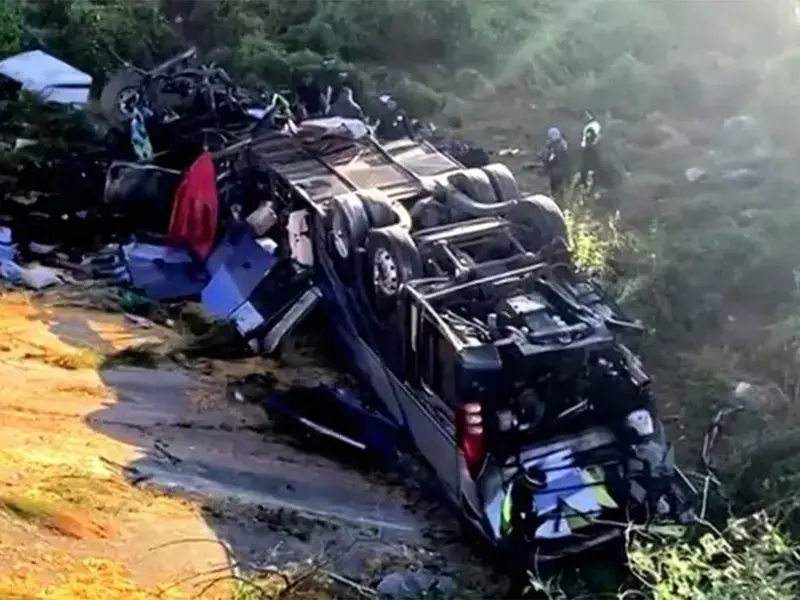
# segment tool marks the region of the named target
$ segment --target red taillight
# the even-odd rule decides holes
[[[470,476],[474,478],[479,474],[486,457],[483,422],[481,411],[481,404],[477,402],[468,402],[458,406],[457,427],[457,438],[460,449],[464,455]]]

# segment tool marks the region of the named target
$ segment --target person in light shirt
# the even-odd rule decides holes
[[[570,161],[567,142],[562,133],[557,127],[551,127],[547,130],[546,137],[546,145],[543,154],[543,161],[544,169],[548,177],[550,186],[550,192],[553,197],[558,198],[565,186],[569,184],[571,173]]]
[[[599,154],[599,149],[598,144],[601,138],[601,126],[594,116],[587,112],[586,117],[587,121],[582,131],[581,146],[581,161],[580,184],[586,188],[592,187],[600,171]]]

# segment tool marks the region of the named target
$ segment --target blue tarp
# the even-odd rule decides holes
[[[0,227],[0,262],[7,260],[13,261],[16,256],[16,246],[13,242],[11,229],[7,227]]]
[[[199,294],[207,281],[206,273],[192,258],[186,251],[152,244],[135,243],[121,247],[132,285],[143,292],[150,298],[157,301],[174,300],[186,298]]]
[[[12,232],[10,228],[6,227],[0,227],[0,278],[13,283],[19,283],[21,280],[21,274],[18,265],[14,262],[17,252],[17,248],[12,239]]]

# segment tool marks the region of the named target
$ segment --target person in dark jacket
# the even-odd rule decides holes
[[[309,74],[304,74],[300,82],[295,88],[295,94],[297,98],[302,118],[314,118],[322,116],[327,112],[327,108],[324,94],[318,82]]]
[[[318,78],[322,87],[325,98],[329,107],[336,103],[341,92],[344,87],[348,87],[353,93],[353,98],[356,104],[362,105],[364,100],[364,94],[359,79],[350,72],[341,69],[341,64],[335,57],[329,57],[323,60],[322,66]]]
[[[375,127],[375,135],[380,140],[390,141],[400,139],[407,137],[413,139],[414,135],[410,120],[406,112],[400,108],[397,103],[389,94],[380,96],[381,109],[379,118]]]
[[[541,492],[546,486],[546,476],[540,469],[529,467],[524,469],[518,478],[511,482],[504,496],[501,508],[501,535],[506,540],[523,545],[536,529],[532,526],[536,520],[536,510],[534,500],[535,492]]]
[[[529,540],[534,537],[538,523],[535,501],[535,494],[544,490],[547,484],[546,474],[540,469],[533,467],[529,467],[524,469],[519,477],[511,482],[504,496],[501,508],[500,533],[504,541],[513,549],[526,549],[529,545]],[[530,583],[527,571],[521,564],[511,572],[509,598],[521,597]]]
[[[548,176],[550,187],[550,193],[555,197],[560,196],[564,188],[569,182],[571,175],[570,161],[567,142],[560,130],[556,127],[552,127],[547,130],[547,135],[546,146],[543,157],[544,169]]]
[[[349,88],[355,101],[354,89],[348,73],[344,72],[337,72],[331,79],[327,86],[326,93],[330,107],[335,104],[344,88]]]
[[[365,120],[365,116],[363,110],[355,101],[353,97],[353,93],[350,88],[345,86],[341,90],[335,103],[330,106],[329,116],[351,119]]]

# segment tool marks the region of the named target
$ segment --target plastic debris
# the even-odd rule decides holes
[[[15,259],[17,251],[16,245],[12,242],[12,232],[10,228],[6,227],[0,227],[0,264],[4,261],[12,261]]]
[[[35,265],[28,267],[23,267],[12,260],[0,260],[0,277],[14,284],[23,284],[34,290],[41,290],[64,282],[63,275],[57,270],[47,267],[39,265]]]
[[[0,278],[14,284],[22,283],[22,278],[21,267],[11,260],[2,260],[0,263]]]
[[[57,270],[49,267],[38,265],[33,266],[20,269],[23,283],[28,287],[37,291],[60,284],[64,282],[63,274]]]
[[[89,100],[89,94],[93,79],[90,75],[67,63],[41,50],[32,50],[3,59],[0,63],[0,74],[21,84],[22,88],[38,95],[45,101],[69,105],[86,105]]]

